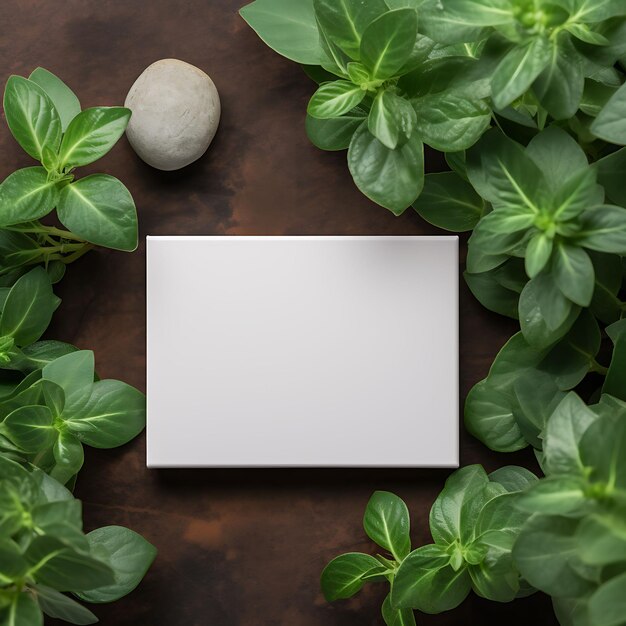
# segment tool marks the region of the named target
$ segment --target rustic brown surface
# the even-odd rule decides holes
[[[122,0],[3,0],[0,45],[3,84],[10,73],[26,75],[40,64],[61,76],[78,94],[84,106],[122,103],[130,85],[150,62],[172,56],[199,66],[212,76],[222,97],[223,115],[218,134],[207,156],[181,172],[160,173],[139,161],[125,140],[91,170],[118,175],[132,191],[140,213],[141,239],[147,234],[425,234],[436,232],[410,211],[398,218],[367,201],[354,187],[345,165],[345,154],[322,153],[308,143],[303,126],[305,106],[313,86],[299,68],[266,48],[235,12],[242,0],[152,0],[145,2]],[[427,516],[432,502],[448,474],[446,470],[335,470],[147,471],[143,436],[131,444],[117,451],[89,451],[76,493],[84,502],[87,528],[122,523],[142,533],[159,548],[159,558],[139,589],[115,605],[95,608],[104,626],[164,625],[169,626],[327,626],[378,625],[383,589],[375,585],[352,601],[327,606],[319,592],[318,577],[325,562],[342,551],[373,549],[359,525],[370,492],[378,488],[393,490],[407,500],[413,517],[414,543],[428,541]],[[143,242],[136,254],[94,251],[71,268],[58,290],[64,300],[49,335],[95,351],[99,373],[145,388],[145,259]],[[493,357],[515,326],[481,309],[461,283],[461,388],[463,396],[486,372]],[[547,598],[539,595],[505,606],[470,597],[459,609],[442,616],[419,616],[420,625],[554,623]],[[483,463],[489,469],[508,463],[532,464],[531,454],[496,455],[463,432],[462,463]],[[0,130],[0,177],[30,163],[2,123]],[[372,434],[384,445],[392,445],[393,435],[382,430]],[[440,159],[431,153],[426,160],[431,170],[441,168]]]

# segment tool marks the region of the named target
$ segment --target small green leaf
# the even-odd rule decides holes
[[[36,160],[41,160],[43,147],[46,146],[56,151],[61,140],[61,121],[52,101],[41,87],[34,82],[19,76],[11,75],[6,84],[3,103],[6,119],[12,134],[25,151]]]
[[[598,251],[626,255],[626,208],[605,205],[594,208],[584,212],[581,216],[581,230],[577,232],[576,242],[583,247]]]
[[[53,440],[56,433],[52,424],[53,417],[47,406],[25,406],[12,411],[2,422],[3,430],[13,443],[25,452],[30,453],[40,452],[48,447]]]
[[[77,596],[85,601],[95,603],[105,603],[115,601],[128,594],[136,588],[143,578],[154,560],[157,552],[155,547],[138,534],[131,530],[120,526],[107,526],[95,530],[87,534],[87,538],[91,553],[97,556],[111,567],[114,573],[115,582],[113,584],[79,592]]]
[[[350,62],[347,66],[348,75],[350,79],[354,84],[359,85],[364,85],[368,83],[371,79],[369,73],[365,67],[361,63],[357,62]]]
[[[131,111],[123,107],[93,107],[85,110],[78,114],[70,123],[64,135],[59,152],[59,161],[63,167],[71,167],[87,165],[97,160],[109,152],[125,131],[127,125],[131,115]]]
[[[360,45],[360,60],[374,79],[386,79],[395,75],[405,64],[411,54],[417,34],[417,12],[413,9],[406,8],[388,11],[369,24],[365,30]]]
[[[337,557],[328,563],[321,575],[321,586],[324,596],[328,602],[348,598],[356,594],[363,586],[362,576],[374,568],[380,567],[380,562],[370,555],[359,553],[347,553]]]
[[[6,299],[0,320],[0,336],[12,336],[18,346],[23,346],[33,343],[39,339],[48,326],[54,312],[61,301],[54,295],[48,275],[42,267],[36,267],[19,279],[11,289]]]
[[[485,204],[481,197],[476,193],[471,185],[453,171],[431,174],[426,174],[424,188],[419,197],[413,204],[414,209],[428,222],[440,228],[454,232],[465,232],[473,229],[480,219],[485,209]]]
[[[356,85],[349,81],[339,80],[321,85],[311,98],[307,108],[307,113],[312,117],[320,119],[336,118],[350,111],[362,101],[366,93],[360,86]]]
[[[588,254],[582,249],[560,241],[555,250],[553,266],[553,273],[555,282],[562,294],[579,306],[586,307],[590,305],[595,285],[594,268]]]
[[[525,268],[528,275],[531,279],[537,276],[546,266],[552,254],[553,246],[553,238],[549,237],[543,232],[536,232],[529,241],[525,254]]]
[[[376,96],[368,117],[368,127],[371,133],[386,147],[392,150],[396,148],[401,139],[409,139],[417,122],[416,112],[409,102],[403,98],[387,90],[380,90]]]
[[[65,132],[70,122],[81,110],[80,102],[77,97],[67,85],[52,73],[42,67],[38,67],[29,75],[29,80],[35,82],[44,90],[51,100],[59,115],[62,126],[62,131]]]
[[[64,187],[61,192],[57,212],[62,223],[75,234],[95,244],[123,251],[132,251],[136,249],[138,241],[137,213],[133,199],[129,191],[117,178],[104,174],[93,174]]]
[[[410,542],[409,531],[410,527],[409,512],[405,503],[397,496],[391,493],[383,491],[376,491],[369,500],[363,520],[364,529],[369,537],[380,546],[390,552],[397,561],[401,561],[410,551]]]
[[[55,181],[48,181],[46,170],[42,167],[35,166],[17,170],[8,176],[0,186],[0,226],[7,226],[41,218],[49,213],[57,204],[59,195]]]
[[[83,465],[84,461],[84,449],[79,439],[74,435],[66,431],[60,431],[54,444],[52,451],[55,464],[53,468],[49,474],[63,485],[79,472]]]
[[[421,192],[424,183],[423,144],[415,134],[405,143],[394,150],[390,150],[371,134],[365,123],[354,134],[348,152],[348,163],[350,171],[357,186],[367,197],[395,213],[399,215],[414,202]]]
[[[319,65],[322,55],[319,32],[316,22],[312,0],[301,0],[297,2],[290,0],[256,0],[241,8],[239,12],[242,17],[268,46],[280,54],[296,62],[311,65]]]
[[[348,148],[353,135],[366,118],[362,115],[356,115],[352,112],[340,117],[327,119],[321,119],[315,118],[307,114],[305,125],[307,134],[311,142],[317,147],[323,150],[332,151],[344,150]]]
[[[533,83],[550,62],[551,54],[551,47],[549,42],[545,37],[537,36],[524,45],[514,47],[502,60],[496,68],[491,79],[492,95],[496,108],[503,109],[528,90]]]
[[[34,588],[36,595],[37,601],[43,612],[50,617],[63,620],[70,623],[78,625],[86,625],[98,623],[98,618],[90,611],[76,602],[76,601],[50,587],[43,585],[35,585]]]
[[[386,626],[416,626],[415,616],[412,609],[397,609],[392,606],[391,601],[391,596],[389,593],[386,597],[381,608],[382,616]]]

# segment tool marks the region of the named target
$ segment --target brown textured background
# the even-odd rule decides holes
[[[140,215],[140,249],[134,254],[94,251],[71,268],[57,291],[64,300],[48,335],[95,351],[98,373],[145,388],[145,262],[143,238],[146,234],[426,234],[437,232],[411,211],[399,218],[367,201],[354,187],[345,164],[345,153],[323,153],[309,144],[304,131],[304,110],[314,86],[298,67],[270,51],[236,14],[242,0],[64,0],[3,0],[0,30],[1,81],[13,73],[25,75],[40,64],[63,78],[78,94],[84,106],[122,104],[129,87],[145,67],[160,58],[175,57],[197,65],[212,76],[221,94],[223,113],[220,129],[207,155],[181,172],[161,173],[140,162],[124,139],[100,162],[85,170],[107,172],[120,177],[133,193]],[[144,437],[114,452],[89,450],[76,492],[84,502],[86,528],[110,524],[126,525],[143,534],[160,549],[156,563],[138,590],[117,604],[94,608],[105,626],[283,626],[323,626],[382,625],[378,609],[384,593],[382,585],[372,585],[353,600],[328,606],[319,592],[318,576],[325,563],[340,552],[373,550],[361,527],[362,512],[373,489],[390,489],[406,499],[412,513],[414,544],[428,541],[428,510],[449,472],[445,470],[146,470]],[[483,310],[461,283],[461,390],[463,395],[484,375],[497,351],[514,329],[513,324]],[[483,624],[554,624],[548,599],[539,595],[507,605],[491,604],[472,595],[460,608],[440,616],[418,616],[419,625]],[[497,455],[462,432],[462,464],[482,462],[488,470],[513,462],[534,467],[531,454]],[[2,123],[0,130],[0,177],[31,163]],[[373,435],[384,445],[392,445],[392,434],[381,430]],[[427,169],[441,169],[439,157],[427,154]]]

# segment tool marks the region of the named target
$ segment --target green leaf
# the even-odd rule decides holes
[[[29,593],[25,592],[19,592],[14,595],[10,605],[7,610],[2,622],[2,626],[43,626],[43,615],[37,603]]]
[[[360,86],[356,85],[349,81],[340,80],[322,84],[314,94],[309,103],[307,109],[307,113],[312,117],[322,119],[336,118],[350,111],[362,101],[366,93]]]
[[[626,144],[626,85],[623,85],[610,99],[591,125],[591,132],[598,137],[611,143]]]
[[[42,377],[60,386],[65,394],[65,404],[64,411],[70,415],[78,408],[82,407],[90,397],[94,379],[94,355],[92,351],[81,350],[59,357],[42,368]]]
[[[413,206],[423,219],[440,228],[455,232],[465,232],[473,229],[480,219],[485,209],[484,202],[469,183],[454,172],[443,172],[426,175],[423,190],[418,199],[414,202]]]
[[[519,305],[519,315],[521,328],[525,338],[531,346],[541,349],[552,345],[566,334],[578,317],[579,309],[559,291],[551,274],[543,273],[528,281],[520,296]]]
[[[42,167],[35,166],[17,170],[8,176],[0,186],[0,226],[6,226],[40,218],[48,214],[57,204],[59,195],[55,181],[48,181],[46,170]]]
[[[0,542],[0,578],[12,580],[18,579],[24,576],[29,566],[24,559],[22,552],[18,545],[11,539],[4,537]],[[10,531],[3,523],[3,534],[8,535]],[[9,511],[3,511],[3,518]],[[16,512],[19,518],[21,512],[18,510]],[[21,524],[21,520],[18,519],[18,528]],[[0,518],[0,523],[6,521]],[[3,497],[3,504],[6,502]],[[6,480],[7,476],[2,476]]]
[[[620,0],[570,0],[572,3],[572,11],[576,16],[578,20],[587,23],[594,23],[603,21],[613,17],[626,14],[626,8]]]
[[[473,387],[467,397],[465,405],[465,425],[470,434],[476,437],[492,450],[507,452],[512,452],[522,449],[528,445],[518,425],[513,413],[514,401],[510,393],[500,390],[487,379],[480,382]]]
[[[75,234],[95,244],[123,251],[132,251],[136,249],[138,241],[138,232],[136,208],[130,192],[118,179],[106,174],[93,174],[64,187],[60,195],[57,211],[61,222]]]
[[[356,594],[363,586],[362,576],[374,568],[380,567],[381,563],[375,558],[369,555],[360,553],[347,553],[337,557],[328,563],[321,575],[321,586],[325,599],[329,602],[350,597]]]
[[[488,483],[488,478],[483,468],[479,465],[473,465],[459,469],[449,476],[444,487],[432,506],[430,514],[430,528],[433,538],[437,544],[447,545],[452,543],[458,539],[466,537],[468,530],[466,526],[470,521],[467,515],[473,500],[477,499],[479,494]]]
[[[6,119],[12,134],[25,151],[36,160],[41,160],[44,145],[56,151],[61,140],[61,120],[51,100],[41,87],[35,83],[20,76],[11,75],[6,84],[3,103]]]
[[[468,18],[463,12],[459,15],[449,10],[447,6],[445,8],[440,0],[424,0],[419,6],[419,28],[421,33],[442,44],[451,44],[473,42],[481,40],[486,35],[482,24],[476,25],[468,24],[468,19],[474,19],[474,17]],[[506,21],[511,21],[513,17],[510,11]],[[464,7],[460,2],[457,7],[462,11]]]
[[[53,456],[55,464],[49,475],[64,484],[80,471],[84,462],[84,451],[80,440],[72,434],[66,431],[60,431],[53,447]]]
[[[401,561],[410,551],[410,542],[409,531],[410,527],[409,512],[405,503],[397,496],[391,493],[383,491],[376,491],[369,500],[363,520],[364,529],[369,537],[380,546],[390,552],[397,561]]]
[[[437,613],[452,609],[459,605],[467,596],[471,588],[471,580],[467,569],[463,567],[456,571],[449,565],[450,558],[443,548],[437,545],[426,545],[415,550],[404,559],[396,573],[392,587],[391,596],[391,605],[400,608],[414,608],[426,613]]]
[[[472,26],[495,26],[513,23],[514,19],[513,8],[509,0],[443,0],[443,6],[446,13],[452,18],[458,20],[459,25]],[[450,25],[454,23],[451,18]]]
[[[407,139],[411,137],[417,121],[415,110],[407,100],[387,90],[380,90],[376,96],[368,117],[368,127],[370,131],[383,145],[392,150],[396,148],[401,139]]]
[[[350,113],[340,117],[328,119],[320,119],[312,117],[307,114],[305,125],[308,138],[317,147],[323,150],[332,151],[344,150],[348,148],[353,135],[366,118],[362,115],[356,115]]]
[[[296,62],[311,65],[319,65],[322,55],[319,32],[316,21],[312,0],[301,0],[297,2],[290,0],[257,0],[241,8],[239,12],[241,16],[268,46],[280,54]]]
[[[590,309],[594,315],[606,324],[610,324],[620,319],[622,310],[620,301],[618,297],[622,282],[621,267],[621,258],[617,255],[599,253],[590,251],[590,255],[594,266],[595,280],[595,287]]]
[[[43,612],[50,617],[63,620],[70,623],[80,625],[86,625],[98,623],[98,618],[90,611],[76,602],[76,601],[50,587],[43,585],[35,585],[34,588],[36,595],[37,601]]]
[[[593,587],[593,583],[580,573],[586,570],[576,553],[577,549],[575,536],[578,520],[557,516],[538,515],[530,518],[520,534],[513,548],[513,559],[522,576],[533,586],[551,595],[572,597],[582,595]],[[590,576],[594,573],[591,568],[587,568]]]
[[[552,219],[558,222],[563,222],[577,217],[584,211],[604,203],[604,190],[596,184],[597,175],[594,169],[589,168],[576,172],[555,189],[553,204],[553,208],[551,212]]]
[[[78,407],[74,413],[65,416],[67,428],[84,443],[96,448],[111,448],[123,445],[139,434],[145,426],[145,396],[136,389],[120,381],[114,380],[103,380],[93,383],[91,394],[87,402]]]
[[[506,288],[497,280],[496,276],[505,266],[486,272],[474,274],[468,272],[464,272],[464,278],[469,288],[476,299],[486,308],[497,313],[514,319],[518,319],[518,310],[519,292]]]
[[[581,556],[585,563],[592,565],[605,565],[626,561],[626,512],[623,508],[612,511],[601,511],[591,515],[587,515],[581,522],[577,532],[577,535]]]
[[[537,477],[531,471],[523,467],[509,465],[499,468],[488,475],[490,482],[496,482],[504,487],[508,493],[512,493],[526,489],[530,485],[537,481]]]
[[[25,406],[12,411],[4,420],[1,428],[14,444],[27,453],[35,453],[46,449],[53,440],[56,432],[52,423],[53,417],[48,407],[42,406]]]
[[[357,62],[350,62],[347,66],[348,75],[351,81],[356,85],[365,85],[369,82],[371,78],[368,71],[361,63]]]
[[[556,284],[563,295],[576,304],[586,308],[590,305],[595,285],[594,268],[588,254],[582,249],[560,241],[555,250],[553,266],[553,274]]]
[[[371,22],[389,10],[383,0],[369,0],[365,2],[358,0],[314,0],[315,12],[319,24],[325,35],[346,54],[353,59],[359,59],[361,39],[366,28]]]
[[[467,149],[474,145],[489,126],[491,119],[491,110],[484,100],[469,98],[465,95],[452,92],[430,94],[413,101],[417,115],[417,128],[424,142],[437,150],[446,151],[458,151]]]
[[[550,62],[551,54],[551,47],[549,42],[545,37],[537,36],[524,45],[514,47],[502,60],[497,66],[491,79],[492,97],[496,108],[503,109],[509,105],[528,90],[537,78]]]
[[[97,603],[103,603],[115,601],[128,594],[136,588],[143,578],[154,560],[157,552],[155,547],[138,534],[131,530],[120,526],[107,526],[95,530],[87,534],[87,538],[91,552],[109,565],[113,571],[115,580],[113,584],[77,593],[78,597],[88,602]]]
[[[615,577],[601,585],[598,590],[591,595],[588,606],[589,615],[591,623],[595,626],[619,626],[623,625],[626,612],[626,597],[623,590],[626,588],[626,572]]]
[[[354,134],[348,152],[348,163],[350,171],[357,186],[367,197],[398,215],[404,212],[418,197],[424,185],[423,144],[415,134],[404,144],[395,150],[389,150],[368,131],[367,124],[363,124]]]
[[[615,206],[604,205],[585,211],[581,217],[581,229],[576,236],[576,242],[583,247],[598,251],[626,255],[626,209]]]
[[[388,626],[416,626],[415,616],[411,609],[396,609],[391,604],[391,596],[390,594],[386,596],[381,609],[384,622]]]
[[[554,240],[543,232],[536,232],[530,239],[525,252],[525,266],[526,272],[531,279],[536,277],[546,266],[552,254]]]
[[[63,132],[65,132],[70,122],[81,110],[80,102],[77,97],[67,85],[52,73],[42,67],[38,67],[29,75],[29,80],[40,86],[49,97],[58,113],[60,118]]]
[[[53,340],[46,340],[36,342],[22,348],[22,358],[16,365],[21,371],[28,372],[42,368],[49,363],[59,357],[77,351],[76,347],[70,344],[64,342]]]
[[[561,37],[550,42],[548,65],[537,77],[533,84],[533,90],[541,104],[554,119],[561,120],[568,119],[575,115],[580,105],[585,84],[583,69],[583,58],[572,43],[570,37]]]
[[[580,457],[579,448],[580,439],[589,426],[595,421],[596,416],[576,394],[572,392],[561,401],[547,422],[543,448],[545,467],[550,475],[585,476],[585,468]]]
[[[108,565],[98,559],[78,551],[53,537],[45,536],[37,536],[32,541],[26,551],[25,556],[30,565],[30,574],[37,582],[54,588],[58,591],[77,591],[88,590],[114,583],[114,573]]]
[[[63,137],[59,153],[59,161],[65,167],[71,167],[87,165],[97,160],[109,152],[125,131],[127,125],[131,115],[131,111],[123,107],[93,107],[85,110],[78,114],[70,123]]]
[[[403,66],[409,58],[412,51],[417,34],[417,14],[415,10],[406,8],[393,10],[385,13],[369,24],[365,30],[360,45],[360,60],[374,79],[386,79],[395,75]]]
[[[567,515],[580,509],[586,504],[585,485],[583,479],[570,477],[550,477],[542,480],[519,496],[517,506],[530,513],[539,513],[551,515]]]
[[[6,299],[0,320],[0,336],[12,336],[18,346],[22,346],[30,344],[38,340],[48,326],[54,312],[61,301],[54,295],[48,275],[42,267],[36,267],[19,279],[11,289]]]

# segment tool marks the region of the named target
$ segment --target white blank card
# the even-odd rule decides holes
[[[458,466],[458,237],[280,236],[169,236],[147,238],[148,413],[148,467],[379,466]]]

